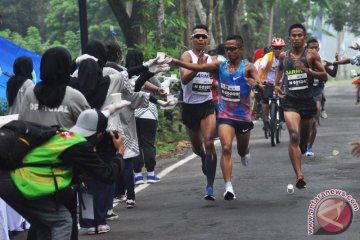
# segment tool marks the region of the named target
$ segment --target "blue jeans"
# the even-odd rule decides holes
[[[106,220],[107,212],[109,208],[109,197],[112,201],[113,192],[114,188],[113,189],[114,184],[107,184],[93,179],[86,181],[86,189],[87,193],[93,195],[93,201],[94,219],[86,219],[82,218],[82,211],[83,207],[80,203],[80,219],[79,217],[80,226],[84,228],[96,227],[99,225],[106,225]]]

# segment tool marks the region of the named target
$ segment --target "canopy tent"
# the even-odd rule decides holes
[[[22,56],[26,56],[32,58],[34,69],[35,74],[34,75],[34,83],[40,81],[39,76],[40,78],[40,64],[41,56],[35,53],[23,48],[8,40],[0,36],[0,93],[0,102],[6,102],[6,84],[9,78],[9,77],[1,73],[6,72],[13,74],[13,64],[16,58]]]

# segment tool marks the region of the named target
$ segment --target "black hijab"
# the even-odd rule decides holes
[[[129,50],[126,56],[126,63],[125,67],[128,69],[129,69],[136,66],[142,65],[144,60],[144,56],[143,56],[142,52],[136,49],[134,50]]]
[[[83,54],[88,54],[97,58],[98,60],[98,64],[100,65],[101,69],[104,67],[107,61],[107,53],[108,51],[106,45],[104,45],[101,41],[95,40],[91,40],[93,41],[89,41],[84,47],[84,51]]]
[[[32,59],[28,57],[23,56],[18,58],[14,61],[13,68],[13,70],[15,75],[10,78],[7,83],[6,93],[7,99],[9,106],[12,106],[19,90],[23,84],[27,79],[33,79],[32,73],[33,69],[33,64]]]
[[[78,78],[71,78],[70,86],[80,91],[84,95],[88,102],[91,108],[100,109],[104,103],[106,99],[107,94],[110,83],[110,79],[108,76],[104,77],[102,70],[105,65],[106,61],[107,51],[105,46],[101,41],[94,40],[85,45],[84,53],[88,54],[97,58],[98,60],[97,62],[92,59],[88,59],[84,60],[80,63],[78,73]]]
[[[54,108],[59,106],[62,102],[66,92],[66,88],[68,84],[70,79],[71,63],[71,56],[68,50],[64,48],[60,47],[55,47],[49,49],[43,54],[40,65],[40,77],[42,81],[35,86],[34,91],[35,94],[40,106],[46,106],[50,108]]]

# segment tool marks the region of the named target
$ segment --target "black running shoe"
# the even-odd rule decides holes
[[[207,192],[205,196],[204,197],[205,200],[213,201],[217,200],[216,199],[213,192],[213,187],[209,186],[207,186],[206,190]]]
[[[299,189],[303,189],[306,188],[306,182],[305,182],[303,177],[302,176],[298,178],[296,183],[296,187]]]

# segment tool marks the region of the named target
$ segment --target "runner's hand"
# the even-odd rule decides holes
[[[204,51],[200,51],[198,58],[198,62],[196,63],[201,64],[207,63],[207,57],[208,59],[207,55],[205,58],[205,52]]]
[[[303,71],[304,72],[306,72],[306,68],[302,61],[301,62],[298,58],[297,60],[294,60],[294,67]]]
[[[283,91],[282,90],[280,86],[274,86],[274,90],[276,94],[279,98],[284,98],[284,96],[285,96]]]

